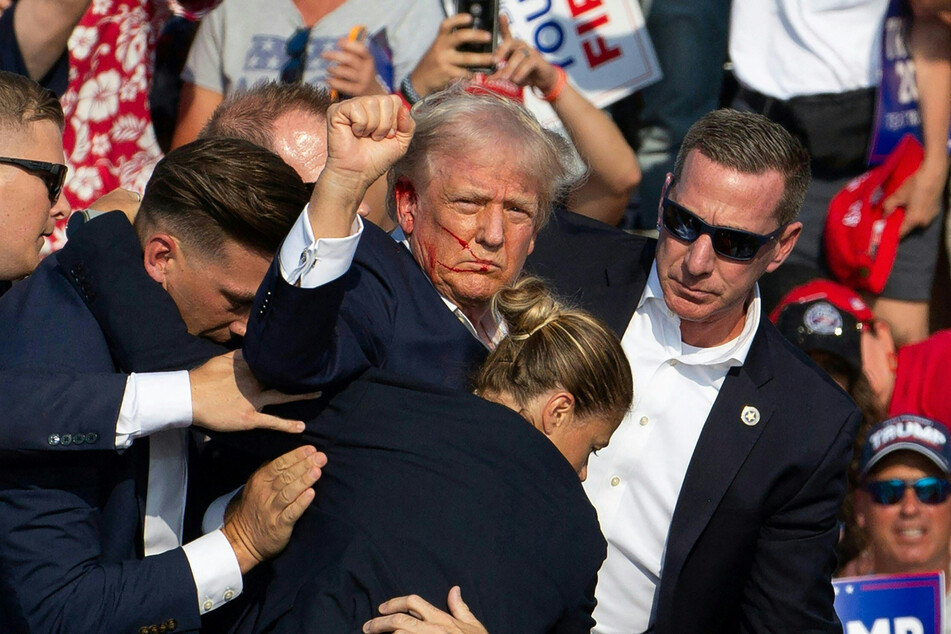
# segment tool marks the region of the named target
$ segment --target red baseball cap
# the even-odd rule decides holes
[[[805,352],[822,351],[834,354],[846,361],[858,372],[862,368],[860,335],[865,324],[873,320],[873,313],[866,303],[851,289],[830,280],[816,279],[794,288],[785,295],[770,313],[770,318],[784,336]]]
[[[904,218],[904,207],[896,208],[892,214],[885,216],[882,204],[919,166],[923,157],[922,145],[911,135],[905,135],[883,164],[850,181],[830,202],[824,233],[826,261],[831,271],[838,280],[850,287],[878,294],[883,290],[895,260],[900,239],[899,230]]]

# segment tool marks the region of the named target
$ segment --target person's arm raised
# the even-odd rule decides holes
[[[315,239],[349,237],[360,204],[368,187],[407,151],[414,128],[414,123],[407,109],[397,95],[359,97],[332,105],[327,114],[328,138],[328,161],[315,186],[308,210],[308,216]]]

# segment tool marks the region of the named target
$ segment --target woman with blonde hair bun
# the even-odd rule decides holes
[[[510,333],[488,357],[473,381],[478,396],[418,382],[375,368],[334,396],[326,410],[308,424],[301,442],[315,445],[329,456],[311,506],[297,524],[291,542],[254,587],[246,586],[247,605],[235,631],[353,632],[377,632],[465,624],[465,631],[516,632],[591,631],[596,575],[607,551],[596,516],[581,487],[589,453],[606,445],[633,400],[631,370],[616,336],[597,320],[552,298],[540,280],[528,277],[496,295],[495,304]],[[462,615],[459,585],[468,605]],[[449,607],[462,621],[441,611]]]

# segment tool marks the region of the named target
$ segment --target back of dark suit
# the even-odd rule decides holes
[[[466,393],[435,388],[374,370],[339,394],[322,414],[308,424],[304,440],[327,452],[329,463],[316,487],[316,501],[298,524],[288,549],[270,564],[261,587],[246,590],[254,599],[236,629],[242,632],[275,631],[356,632],[384,600],[414,592],[444,610],[449,588],[459,584],[470,607],[492,633],[512,632],[590,631],[594,581],[606,551],[594,510],[587,501],[576,473],[552,443],[515,412]]]

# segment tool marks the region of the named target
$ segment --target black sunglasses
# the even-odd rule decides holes
[[[785,227],[785,224],[765,236],[737,229],[710,225],[686,208],[675,202],[665,195],[663,199],[663,211],[662,216],[664,228],[676,238],[684,242],[691,243],[698,239],[703,233],[711,237],[713,248],[716,253],[726,258],[738,261],[748,261],[754,258],[762,246],[776,239]]]
[[[0,164],[6,164],[18,167],[40,178],[46,186],[51,204],[55,204],[60,196],[68,169],[67,165],[32,160],[4,157],[0,157]]]
[[[914,490],[918,500],[925,504],[933,505],[943,503],[948,497],[951,492],[951,484],[947,479],[935,477],[925,477],[913,482],[896,479],[870,482],[863,485],[863,489],[869,493],[875,503],[882,505],[892,505],[900,502],[904,495],[905,490],[910,487]]]
[[[298,83],[302,81],[303,76],[306,66],[306,54],[311,28],[307,27],[299,27],[286,42],[285,48],[285,52],[288,58],[281,71],[281,83]]]

